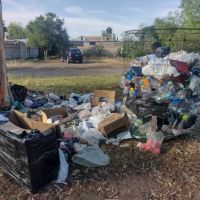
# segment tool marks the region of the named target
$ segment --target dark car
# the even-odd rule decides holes
[[[67,63],[73,62],[73,63],[77,62],[82,63],[83,61],[83,56],[79,48],[71,48],[67,51],[66,55],[67,53],[66,57]]]

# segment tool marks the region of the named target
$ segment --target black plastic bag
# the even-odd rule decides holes
[[[23,104],[25,100],[27,93],[27,88],[23,86],[15,84],[11,86],[10,89],[13,96],[14,100],[19,102]]]

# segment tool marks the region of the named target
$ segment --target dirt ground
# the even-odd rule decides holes
[[[161,200],[165,199],[174,200],[185,200],[190,199],[199,200],[200,196],[200,158],[199,160],[200,151],[199,136],[195,136],[190,137],[186,136],[170,142],[164,143],[162,147],[162,154],[159,156],[154,156],[148,153],[142,153],[137,149],[135,141],[129,142],[130,147],[103,146],[103,150],[110,156],[111,160],[109,166],[98,168],[88,168],[70,164],[69,176],[67,185],[55,185],[51,184],[45,187],[36,195],[32,195],[28,193],[4,176],[0,174],[0,199],[3,200],[17,199],[24,200],[53,200],[61,200],[65,199],[70,200],[92,200],[96,199],[103,200],[116,200],[120,199],[135,200]]]
[[[111,160],[109,165],[105,167],[95,168],[89,168],[83,167],[70,163],[69,173],[67,185],[58,185],[50,184],[42,189],[38,194],[33,195],[25,191],[12,181],[0,173],[0,200],[61,200],[65,199],[70,200],[127,200],[163,200],[167,199],[172,200],[187,200],[191,199],[200,200],[200,161],[199,157],[200,153],[200,146],[199,127],[195,134],[189,136],[185,136],[172,141],[167,142],[162,145],[162,153],[158,157],[148,153],[139,152],[136,141],[128,141],[130,147],[123,147],[108,145],[102,147],[105,152],[110,156]],[[52,61],[47,63],[32,63],[12,64],[9,65],[9,73],[16,75],[53,76],[66,75],[64,76],[82,75],[90,73],[110,73],[105,70],[110,70],[114,73],[120,71],[120,66],[113,64],[100,63],[74,64],[59,63],[58,61]],[[53,68],[58,68],[57,70]]]
[[[73,63],[67,64],[66,62],[62,62],[58,59],[55,60],[41,61],[18,63],[20,62],[7,62],[8,69],[8,73],[9,75],[20,76],[46,77],[59,76],[75,76],[90,75],[94,75],[115,74],[119,74],[122,72],[122,68],[120,60],[93,60],[86,62],[82,64],[77,63]]]

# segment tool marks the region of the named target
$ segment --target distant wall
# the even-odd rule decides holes
[[[121,47],[122,43],[121,41],[97,41],[95,42],[85,42],[84,45],[80,46],[77,45],[81,50],[83,52],[87,51],[88,55],[92,57],[92,56],[96,56],[95,47],[95,45],[100,45],[104,47],[103,49],[102,56],[107,57],[112,57],[116,56],[119,48]]]
[[[37,48],[30,48],[26,46],[26,45],[22,43],[12,42],[6,42],[5,40],[5,49],[6,59],[31,59],[38,58],[39,54],[39,49]]]

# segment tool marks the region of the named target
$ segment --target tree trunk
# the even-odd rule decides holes
[[[48,50],[46,49],[44,49],[44,59],[45,61],[48,57]]]
[[[10,105],[10,99],[8,91],[8,87],[7,70],[5,58],[4,39],[4,31],[3,27],[2,12],[2,1],[0,0],[0,110],[7,109]]]

